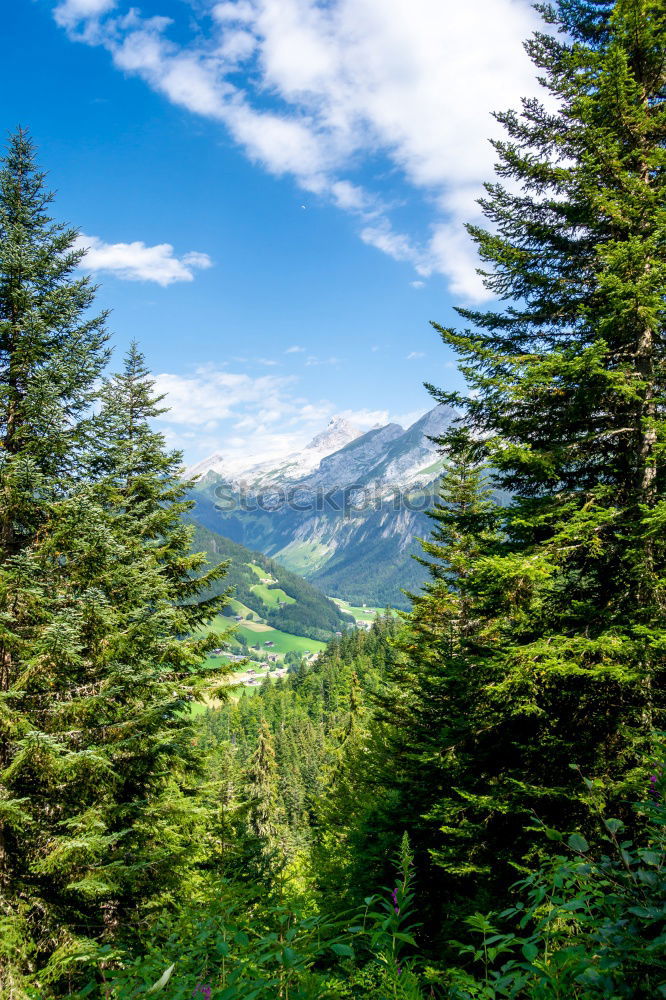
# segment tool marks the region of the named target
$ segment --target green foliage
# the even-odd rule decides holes
[[[652,728],[662,728],[666,705],[664,601],[666,564],[662,511],[666,474],[666,363],[664,353],[664,204],[666,123],[663,4],[650,0],[572,1],[542,10],[553,31],[538,33],[527,45],[547,92],[547,102],[525,101],[520,111],[498,114],[506,136],[496,143],[499,176],[482,203],[490,228],[469,227],[484,264],[486,285],[501,304],[486,311],[459,310],[467,330],[437,329],[459,356],[469,395],[432,390],[437,400],[461,407],[459,432],[442,441],[450,453],[432,538],[424,547],[432,583],[416,599],[386,691],[380,692],[380,706],[357,795],[376,804],[350,838],[364,857],[407,827],[425,889],[427,922],[446,943],[456,922],[471,912],[502,906],[516,872],[536,865],[548,846],[530,828],[533,813],[551,828],[561,823],[595,844],[595,836],[571,762],[602,781],[613,809],[633,835],[637,821],[625,804],[645,781]],[[487,488],[509,491],[511,502],[504,508],[493,503]]]
[[[198,995],[223,1000],[271,1000],[277,997],[289,997],[293,1000],[311,1000],[325,995],[325,976],[314,969],[316,963],[332,964],[339,954],[353,954],[340,923],[327,921],[296,906],[283,904],[277,896],[269,893],[263,900],[256,899],[256,892],[233,883],[217,882],[215,893],[204,896],[194,904],[186,899],[181,901],[176,915],[161,919],[152,926],[146,949],[139,954],[121,950],[101,949],[96,958],[97,974],[76,996],[90,996],[106,1000],[126,1000],[149,993],[171,969],[163,990],[168,1000],[185,1000]]]
[[[430,536],[414,569],[429,579],[401,624],[388,613],[367,633],[353,630],[333,640],[313,665],[291,656],[289,676],[225,702],[226,685],[206,655],[225,638],[209,627],[224,605],[228,582],[257,617],[309,636],[344,631],[345,618],[334,604],[266,558],[190,525],[193,484],[180,480],[180,459],[151,428],[161,406],[138,348],[133,344],[120,373],[100,383],[107,357],[104,317],[90,318],[94,289],[75,272],[74,233],[46,217],[47,195],[25,134],[12,138],[0,179],[0,998],[52,1000],[63,995],[118,1000],[139,996],[242,998],[388,998],[637,1000],[666,994],[663,775],[657,768],[643,803],[655,730],[663,727],[666,576],[664,286],[665,29],[660,0],[564,0],[541,11],[553,33],[539,33],[527,44],[549,96],[498,116],[507,137],[496,143],[500,182],[488,186],[483,205],[490,228],[470,227],[500,309],[460,311],[469,330],[439,330],[460,355],[469,396],[432,392],[463,411],[459,426],[442,441],[448,456]],[[381,531],[372,529],[368,570],[381,590],[393,576]],[[338,585],[349,570],[343,554],[325,568]],[[213,693],[223,705],[195,716],[192,703]]]
[[[85,318],[93,293],[87,281],[70,277],[81,256],[72,250],[76,232],[51,223],[44,210],[49,201],[28,140],[21,132],[12,139],[0,178],[0,441],[0,779],[0,919],[13,927],[21,946],[1,957],[0,995],[11,995],[32,983],[53,991],[94,943],[112,937],[119,922],[130,924],[178,884],[182,872],[196,862],[198,806],[191,796],[202,768],[193,740],[188,705],[212,685],[202,659],[220,637],[188,638],[223,606],[221,597],[199,603],[197,593],[220,576],[223,567],[193,582],[205,558],[190,552],[191,531],[182,522],[187,486],[178,479],[180,459],[148,425],[159,409],[142,358],[133,346],[122,373],[97,386],[106,357],[103,319]],[[95,397],[99,414],[89,415]]]
[[[638,808],[647,825],[640,846],[627,839],[621,819],[606,817],[597,801],[595,807],[603,832],[598,850],[593,852],[585,839],[575,832],[567,839],[569,853],[557,856],[515,885],[519,901],[494,918],[476,914],[466,921],[476,941],[460,947],[460,954],[468,957],[472,968],[481,966],[484,971],[480,979],[469,971],[455,970],[448,975],[453,1000],[514,998],[524,1000],[549,1000],[564,996],[573,1000],[619,1000],[666,996],[666,808],[661,797]],[[515,931],[498,932],[497,924],[513,923]],[[601,790],[590,782],[597,798]]]
[[[413,903],[412,866],[408,840],[404,837],[397,863],[399,875],[393,892],[367,899],[363,909],[355,913],[338,913],[335,918],[325,918],[312,911],[312,906],[290,895],[289,882],[258,896],[255,887],[217,879],[214,893],[209,892],[194,902],[184,899],[173,916],[159,918],[151,928],[147,947],[138,955],[127,950],[102,946],[94,957],[95,977],[74,996],[123,1000],[163,990],[167,997],[180,1000],[199,995],[224,1000],[272,1000],[277,997],[305,1000],[320,998],[364,997],[368,1000],[422,1000],[415,960],[401,954],[415,947],[411,917]]]
[[[253,697],[244,696],[203,720],[213,740],[228,740],[240,768],[248,767],[263,732],[270,731],[277,770],[277,792],[278,838],[289,856],[307,846],[315,852],[314,864],[322,884],[330,877],[338,886],[342,877],[333,860],[349,856],[331,828],[336,816],[345,822],[363,805],[350,785],[348,799],[342,787],[343,775],[361,745],[364,728],[362,720],[365,701],[370,698],[393,655],[390,642],[397,628],[393,615],[382,616],[368,633],[355,631],[334,639],[311,666],[297,658],[288,676],[260,688]],[[380,873],[376,868],[365,873],[354,894],[344,889],[344,906],[359,902],[376,885]],[[332,793],[330,802],[326,794],[329,787]]]

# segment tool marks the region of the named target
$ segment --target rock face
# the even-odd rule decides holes
[[[418,551],[418,538],[428,534],[431,526],[425,512],[432,507],[443,459],[431,438],[441,436],[456,414],[448,407],[436,406],[406,430],[394,423],[363,433],[341,418],[335,418],[301,453],[278,462],[251,466],[231,479],[224,474],[224,459],[217,454],[199,465],[203,478],[195,493],[195,517],[204,525],[246,546],[263,551],[333,595],[343,597],[355,603],[406,605],[401,588],[417,589],[424,578],[423,568],[410,557]]]

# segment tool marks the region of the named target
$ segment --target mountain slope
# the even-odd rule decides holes
[[[452,409],[438,405],[405,430],[395,422],[353,437],[336,450],[322,456],[310,472],[294,477],[295,464],[279,463],[270,470],[265,462],[251,489],[240,490],[238,485],[210,473],[194,493],[196,520],[246,546],[266,552],[281,564],[320,585],[333,596],[378,605],[408,606],[400,587],[417,590],[424,578],[424,569],[410,557],[419,551],[418,539],[430,533],[430,523],[425,512],[433,506],[443,460],[431,438],[441,436],[455,415]],[[310,456],[299,465],[305,469],[310,463]]]
[[[210,565],[228,561],[229,565],[225,579],[216,585],[217,593],[232,587],[234,602],[229,611],[230,616],[241,605],[273,628],[293,634],[326,641],[336,632],[344,630],[353,620],[343,612],[316,587],[278,563],[259,552],[252,551],[194,521],[195,530],[192,551],[206,551]]]

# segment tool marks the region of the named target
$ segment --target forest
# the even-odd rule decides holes
[[[119,365],[112,356],[108,314],[95,308],[96,287],[82,271],[76,229],[61,223],[29,132],[21,127],[10,136],[0,173],[0,1000],[128,1000],[144,996],[222,1000],[645,1000],[666,995],[665,709],[666,695],[666,12],[662,0],[562,0],[539,7],[542,28],[526,42],[544,97],[496,114],[505,138],[493,142],[498,171],[482,202],[486,226],[470,225],[491,305],[459,308],[456,328],[434,323],[433,336],[456,351],[466,390],[427,386],[434,400],[455,407],[460,417],[439,442],[446,465],[419,558],[428,582],[409,596],[409,610],[378,615],[370,631],[342,630],[313,663],[292,661],[288,675],[249,691],[233,687],[227,667],[207,657],[226,637],[209,626],[248,575],[233,568],[234,546],[208,560],[192,518],[192,484],[182,479],[182,457],[154,427],[164,402],[136,342]],[[285,592],[300,584],[278,567]],[[341,616],[326,601],[330,633]]]

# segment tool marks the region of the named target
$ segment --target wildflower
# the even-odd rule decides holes
[[[400,910],[398,905],[397,892],[397,888],[394,888],[391,894],[392,901],[394,910],[396,914],[400,914]]]
[[[650,792],[655,802],[659,800],[659,794],[657,786],[659,779],[657,775],[651,775],[649,780],[650,784]]]
[[[195,997],[200,993],[206,1000],[210,1000],[212,993],[212,987],[209,985],[201,983],[198,983],[193,992],[192,996]]]

